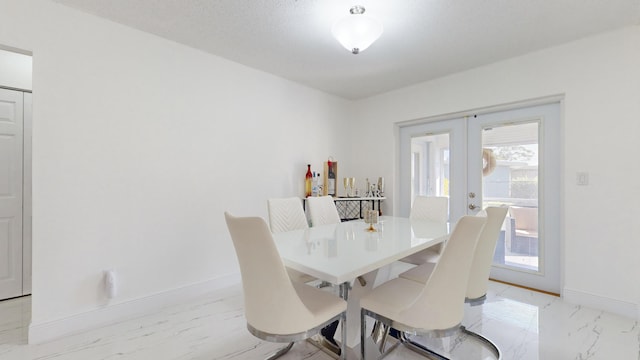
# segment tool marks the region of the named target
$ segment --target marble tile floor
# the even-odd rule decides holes
[[[27,331],[30,315],[30,297],[0,301],[0,360],[98,360],[117,359],[136,360],[203,359],[212,360],[223,359],[254,360],[263,359],[281,345],[259,341],[247,332],[243,315],[241,286],[234,286],[191,302],[166,308],[162,311],[38,345],[27,345]],[[640,359],[640,327],[636,320],[566,303],[559,298],[506,285],[492,282],[487,302],[482,306],[466,308],[464,325],[491,338],[502,350],[504,360],[553,360]],[[448,338],[421,338],[420,341],[451,355],[453,359],[493,359],[492,354],[476,341],[467,336],[453,336]],[[297,343],[283,359],[331,360],[329,356],[308,343]],[[405,348],[399,347],[385,359],[425,359]],[[354,352],[348,358],[359,358]]]

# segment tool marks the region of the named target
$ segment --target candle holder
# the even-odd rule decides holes
[[[378,231],[374,228],[374,224],[378,224],[378,211],[374,210],[366,210],[364,219],[365,223],[369,224],[369,228],[366,229],[367,232],[376,232]]]

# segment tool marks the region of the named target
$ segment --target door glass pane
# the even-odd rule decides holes
[[[450,170],[450,158],[449,143],[450,137],[449,133],[444,133],[440,134],[432,134],[411,138],[411,200],[416,196],[449,196]]]
[[[482,139],[483,157],[483,207],[492,206],[509,206],[509,211],[501,232],[494,256],[494,264],[516,268],[535,272],[539,272],[539,257],[541,244],[538,231],[538,197],[539,181],[538,162],[539,158],[538,145],[539,122],[532,122],[513,125],[496,126],[483,129]]]

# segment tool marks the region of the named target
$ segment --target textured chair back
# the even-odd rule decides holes
[[[341,223],[341,220],[334,202],[332,196],[323,196],[321,197],[311,197],[307,198],[307,202],[308,206],[311,223],[312,226]]]
[[[463,320],[465,296],[472,262],[479,236],[486,222],[486,218],[473,216],[462,216],[452,232],[439,260],[425,285],[423,290],[414,303],[400,312],[399,322],[415,328],[440,329],[448,329],[458,326]]]
[[[308,224],[306,216],[302,207],[301,199],[294,197],[289,198],[282,198],[268,199],[269,224],[272,232],[275,233],[308,228]]]
[[[244,294],[245,314],[248,323],[256,329],[269,334],[289,334],[307,331],[314,318],[298,296],[289,278],[274,242],[270,231],[265,221],[259,217],[234,217],[225,211],[225,218],[236,252],[240,267]]]
[[[411,219],[431,220],[439,222],[448,222],[448,209],[449,199],[446,197],[417,196],[413,202],[410,214]]]
[[[489,207],[482,211],[486,214],[477,214],[480,216],[486,215],[487,220],[478,240],[478,243],[472,265],[467,290],[466,297],[471,300],[480,298],[486,295],[491,266],[501,228],[508,211],[508,207]]]

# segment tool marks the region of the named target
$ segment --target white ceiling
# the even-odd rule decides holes
[[[329,0],[53,0],[59,3],[181,43],[345,98],[358,99],[556,45],[601,32],[640,23],[640,0]],[[331,36],[331,26],[336,19],[348,15],[351,5],[365,5],[366,13],[383,22],[385,30],[380,39],[368,49],[357,55],[349,53]]]

